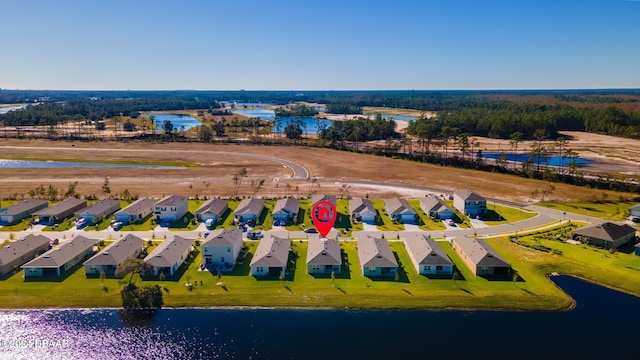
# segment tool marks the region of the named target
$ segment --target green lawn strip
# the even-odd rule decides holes
[[[392,219],[387,215],[385,208],[384,200],[379,199],[370,200],[377,212],[376,224],[378,230],[387,231],[401,231],[405,230],[404,225],[399,223],[394,223]]]
[[[562,203],[550,202],[543,202],[535,204],[538,205],[562,211],[575,213],[610,220],[619,221],[624,219],[628,216],[629,208],[637,204],[636,203],[630,202],[600,202],[596,203],[592,202],[566,202]]]
[[[439,220],[434,220],[426,214],[423,211],[420,206],[420,201],[415,199],[411,200],[408,200],[409,203],[416,212],[418,216],[418,225],[421,230],[443,230],[447,227]]]
[[[215,229],[231,228],[238,227],[234,223],[234,218],[233,213],[239,204],[241,200],[228,200],[228,208],[222,216],[222,221],[219,221]]]
[[[265,199],[265,207],[262,212],[258,218],[254,227],[252,227],[256,230],[271,230],[273,226],[273,219],[272,215],[273,209],[277,200],[269,199]]]
[[[447,206],[454,211],[454,216],[453,220],[459,228],[470,228],[471,226],[469,219],[466,215],[463,214],[455,208],[453,204],[453,200],[446,200],[444,201]]]
[[[313,227],[312,220],[310,214],[312,204],[310,199],[300,199],[300,207],[297,219],[295,221],[292,225],[287,225],[286,228],[289,231],[301,231],[307,228]]]
[[[517,208],[500,205],[493,203],[489,203],[487,206],[488,210],[488,214],[484,217],[483,222],[487,225],[493,226],[507,223],[520,221],[535,217],[537,213],[528,211],[524,211]]]
[[[26,230],[30,228],[32,223],[32,218],[28,218],[24,219],[20,222],[16,224],[7,226],[0,226],[0,231],[9,232]]]
[[[44,226],[43,231],[48,231],[55,232],[64,231],[72,229],[75,225],[75,218],[71,217],[58,224],[50,226],[45,227]]]

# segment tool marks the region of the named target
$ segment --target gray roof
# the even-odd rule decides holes
[[[487,199],[474,192],[469,190],[461,190],[459,191],[455,191],[454,194],[455,195],[462,199],[466,201],[482,201]]]
[[[314,204],[322,200],[325,200],[330,202],[335,205],[337,205],[337,199],[335,195],[317,194],[315,195],[313,195],[311,199],[312,200],[312,204]]]
[[[275,267],[286,267],[288,260],[289,253],[291,245],[291,241],[287,237],[287,232],[268,233],[261,239],[251,261],[250,266]]]
[[[408,251],[412,253],[419,265],[454,265],[443,249],[431,237],[416,233],[412,234],[407,234],[404,240]]]
[[[165,240],[149,254],[145,257],[144,261],[154,267],[172,267],[175,263],[180,261],[180,258],[185,251],[190,248],[194,241],[194,239],[189,239],[176,235],[175,234],[171,240]],[[187,260],[185,258],[181,261]]]
[[[342,261],[340,245],[338,240],[321,239],[317,236],[309,238],[307,256],[307,264],[326,265],[341,265]]]
[[[367,236],[366,237],[362,237],[357,240],[358,255],[362,266],[373,267],[397,267],[398,264],[388,242],[384,239]]]
[[[388,214],[390,215],[395,214],[404,214],[408,213],[412,214],[416,214],[415,210],[411,207],[406,199],[394,198],[389,199],[384,199]]]
[[[369,211],[375,213],[375,209],[372,203],[369,199],[363,198],[352,198],[349,202],[349,206],[351,214],[356,213],[361,213],[365,211]]]
[[[68,262],[88,249],[93,247],[96,241],[83,236],[76,236],[71,240],[51,249],[40,256],[22,266],[22,268],[57,268]]]
[[[126,236],[111,244],[85,262],[84,265],[118,265],[128,258],[137,254],[141,250],[144,243],[144,240],[132,234],[125,235]]]
[[[222,229],[213,231],[207,236],[205,240],[202,244],[202,246],[229,246],[240,245],[242,248],[243,240],[243,235],[241,230],[237,228],[231,229]]]
[[[169,195],[164,198],[155,204],[155,206],[159,206],[172,207],[188,201],[188,199],[186,196],[176,195]]]
[[[102,214],[115,206],[120,207],[120,201],[112,199],[103,199],[77,212],[78,213],[84,213],[86,212],[94,214]]]
[[[603,224],[585,227],[573,231],[574,235],[585,236],[613,242],[630,234],[635,233],[635,229],[627,224],[618,224],[610,222],[605,222]]]
[[[300,203],[298,199],[292,198],[286,198],[282,199],[279,199],[276,203],[272,212],[275,213],[277,212],[284,211],[291,214],[295,214],[299,212],[299,205]]]
[[[629,208],[630,211],[635,210],[640,210],[640,204],[638,204]]]
[[[204,203],[196,210],[195,215],[208,214],[213,214],[219,217],[221,217],[228,208],[228,201],[221,199],[210,199]]]
[[[0,214],[20,214],[26,211],[33,210],[31,209],[37,208],[43,205],[48,205],[48,200],[32,199],[26,199],[19,202],[1,209],[0,210]]]
[[[242,200],[234,212],[234,215],[255,214],[259,216],[262,211],[264,207],[264,199],[254,198],[247,198]]]
[[[0,248],[0,266],[10,263],[39,247],[50,244],[50,240],[47,236],[30,234],[24,237]]]
[[[490,246],[482,239],[463,237],[458,237],[453,240],[464,253],[477,266],[502,267],[510,267],[510,264],[505,260]]]
[[[123,209],[117,212],[116,214],[122,213],[133,214],[138,214],[142,212],[146,209],[152,208],[156,202],[156,199],[142,198],[129,205]]]
[[[55,204],[47,208],[41,210],[34,213],[34,215],[43,216],[53,216],[73,209],[81,205],[86,206],[86,200],[71,198],[69,198]]]
[[[422,209],[428,212],[434,211],[438,212],[449,209],[448,210],[452,211],[441,199],[436,197],[430,196],[431,197],[421,198],[420,200]]]

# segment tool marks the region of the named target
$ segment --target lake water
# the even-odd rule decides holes
[[[201,121],[189,115],[175,114],[167,114],[159,113],[157,114],[145,114],[141,116],[154,116],[154,122],[156,125],[157,130],[161,131],[163,126],[164,121],[167,120],[171,122],[175,131],[181,131],[184,125],[184,130],[188,130],[195,127],[202,125]]]
[[[18,110],[24,108],[24,106],[20,106],[16,107],[10,107],[0,108],[0,114],[4,114],[10,111],[13,111]]]
[[[162,309],[150,320],[137,320],[122,316],[118,310],[47,310],[0,311],[0,358],[5,359],[226,359],[411,359],[423,358],[444,359],[599,359],[632,358],[636,353],[637,327],[640,322],[640,299],[570,277],[552,278],[576,300],[578,305],[574,310],[561,312],[441,311],[288,310],[258,309]]]
[[[108,163],[77,162],[49,161],[16,160],[10,160],[0,159],[0,168],[183,168],[178,166],[146,165],[148,164],[130,164]]]
[[[550,156],[548,157],[543,157],[540,162],[542,165],[557,166],[563,166],[568,167],[569,163],[574,159],[569,159],[558,156]],[[525,153],[521,154],[505,153],[506,156],[509,161],[523,162],[530,158],[531,158],[534,165],[537,165],[537,158]],[[490,159],[498,159],[503,155],[500,153],[483,153],[483,158]],[[586,159],[580,158],[575,159],[578,166],[582,166],[590,164],[592,161]]]

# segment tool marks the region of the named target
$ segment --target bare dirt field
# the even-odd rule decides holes
[[[341,195],[381,197],[419,195],[426,191],[400,190],[392,186],[380,186],[379,182],[448,190],[469,189],[477,191],[486,196],[508,200],[525,201],[539,200],[539,195],[532,199],[532,192],[543,189],[547,184],[539,181],[492,173],[452,168],[368,155],[325,149],[303,147],[226,144],[216,145],[196,143],[80,142],[2,139],[0,143],[0,152],[3,158],[41,158],[54,159],[182,161],[201,164],[200,166],[180,169],[132,169],[128,168],[74,169],[0,169],[0,196],[7,197],[13,194],[28,196],[28,191],[40,185],[65,190],[70,182],[78,181],[78,193],[100,195],[105,176],[109,178],[112,195],[120,193],[126,189],[132,194],[157,197],[168,194],[182,194],[190,196],[232,196],[234,186],[232,177],[244,167],[249,171],[240,188],[239,196],[250,196],[250,180],[266,179],[257,196],[307,196],[313,192]],[[546,199],[589,200],[602,195],[602,190],[594,190],[555,183],[556,190]],[[304,166],[317,182],[293,179],[293,172],[279,162],[256,158],[242,154],[255,154],[288,160]],[[609,198],[633,195],[607,192]]]

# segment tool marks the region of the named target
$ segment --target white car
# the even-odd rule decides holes
[[[453,220],[451,219],[447,219],[445,220],[445,224],[446,224],[450,226],[455,226],[455,224]]]

